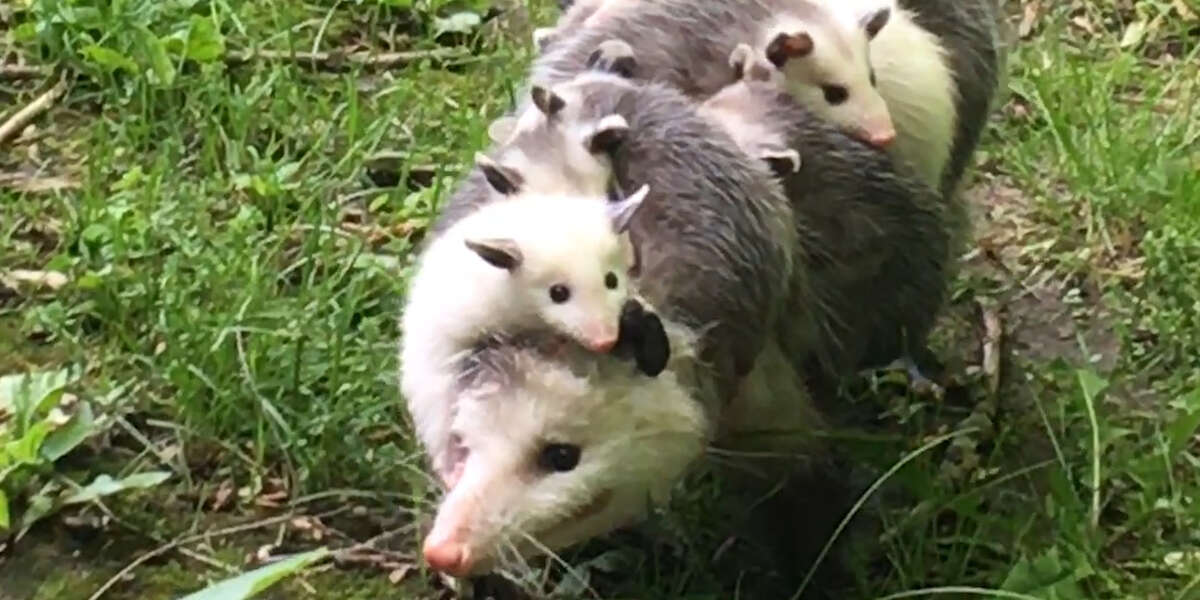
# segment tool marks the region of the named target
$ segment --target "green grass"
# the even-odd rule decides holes
[[[234,514],[246,520],[280,477],[292,499],[332,489],[371,490],[371,511],[427,506],[432,496],[394,384],[397,323],[411,251],[473,154],[486,143],[486,124],[508,107],[530,57],[527,30],[505,16],[463,34],[435,35],[454,12],[484,7],[442,2],[198,2],[35,0],[19,4],[0,40],[10,55],[66,72],[71,88],[23,139],[1,151],[0,224],[0,269],[61,270],[72,282],[60,289],[0,290],[0,375],[79,365],[87,370],[76,394],[100,400],[121,422],[40,478],[86,481],[99,472],[168,469],[178,474],[151,504],[134,497],[107,502],[123,541],[115,558],[98,559],[101,542],[83,542],[81,598],[136,555],[178,535],[219,527],[207,504],[224,480],[235,482]],[[864,575],[846,597],[873,598],[939,586],[1003,589],[1038,598],[1200,598],[1200,449],[1194,436],[1200,405],[1200,21],[1173,13],[1170,2],[1107,1],[1051,8],[1012,52],[1008,94],[984,139],[974,191],[981,248],[958,282],[940,353],[951,363],[978,364],[977,303],[997,308],[1012,349],[996,399],[973,377],[945,404],[869,393],[893,439],[851,445],[879,472],[955,423],[981,427],[946,451],[923,453],[894,475],[900,498],[864,509],[884,525],[880,537],[858,545]],[[622,577],[596,575],[597,587],[625,597],[714,597],[707,553],[697,549],[672,562],[618,545]],[[382,69],[227,57],[256,48],[284,51],[359,49],[377,52],[458,47],[454,57]],[[211,568],[177,553],[142,568],[138,584],[117,585],[109,597],[177,597],[197,584],[173,573]],[[323,599],[388,588],[381,572],[363,571],[356,585],[338,571],[306,578]],[[1,119],[50,86],[49,77],[0,80]],[[22,547],[67,551],[44,526],[0,553],[0,588]],[[264,540],[232,538],[194,552],[234,564]],[[688,508],[690,499],[667,529],[703,528],[704,511]],[[52,176],[74,183],[65,191],[21,191]],[[1149,23],[1139,43],[1121,46],[1130,23]],[[555,12],[546,1],[532,10],[535,23],[549,22]],[[434,593],[411,575],[404,588],[425,598]],[[9,490],[18,511],[35,490]],[[70,587],[55,577],[38,598]],[[299,582],[288,582],[285,597],[307,592]]]

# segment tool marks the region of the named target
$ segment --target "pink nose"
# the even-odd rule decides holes
[[[866,134],[866,141],[877,148],[886,148],[893,142],[896,136],[894,129],[888,129],[886,130],[877,131]]]
[[[471,565],[467,550],[463,545],[450,540],[432,543],[428,538],[423,548],[424,559],[434,570],[458,577],[466,576],[470,571]]]
[[[617,336],[610,336],[589,339],[586,345],[592,351],[600,353],[606,353],[612,350],[615,346],[617,342]]]

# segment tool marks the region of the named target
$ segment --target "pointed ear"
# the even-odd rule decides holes
[[[465,245],[492,266],[512,272],[522,264],[523,256],[516,242],[510,239],[498,238],[489,239],[465,239]]]
[[[514,170],[503,166],[481,153],[477,153],[475,157],[476,162],[480,167],[488,183],[498,192],[505,195],[510,195],[518,192],[523,182],[523,178]]]
[[[860,22],[866,33],[868,39],[873,39],[888,22],[890,17],[891,11],[890,7],[884,7],[864,16]]]
[[[812,37],[806,32],[791,33],[779,33],[768,45],[765,53],[768,60],[778,68],[782,68],[790,59],[806,56],[813,51],[814,45]]]
[[[618,114],[610,114],[599,121],[592,133],[588,135],[584,142],[589,152],[594,154],[602,152],[612,154],[626,138],[629,126],[625,118]]]
[[[633,218],[641,207],[649,189],[648,183],[624,199],[608,204],[608,211],[614,231],[619,234],[627,230]]]
[[[516,129],[517,119],[511,116],[505,116],[497,119],[490,124],[488,128],[488,135],[490,140],[495,143],[502,144],[507,142],[512,136]]]
[[[534,85],[531,90],[531,97],[534,104],[547,118],[553,118],[565,106],[565,102],[561,97],[542,86]]]
[[[775,148],[771,148],[760,151],[759,158],[765,161],[775,175],[780,177],[798,172],[802,164],[800,153],[793,149]]]

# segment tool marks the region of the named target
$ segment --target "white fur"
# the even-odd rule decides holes
[[[616,330],[620,309],[628,294],[627,273],[631,257],[625,240],[613,231],[605,197],[533,195],[528,194],[487,204],[436,239],[422,255],[410,285],[402,322],[404,337],[401,353],[401,387],[418,433],[433,462],[434,469],[445,478],[449,473],[448,428],[454,404],[453,383],[454,361],[486,331],[498,332],[544,322],[577,340],[601,324]],[[509,238],[520,247],[524,262],[512,272],[490,265],[464,244],[467,239]],[[570,300],[559,305],[550,300],[548,289],[556,283],[565,283],[571,291]],[[604,281],[608,271],[617,275],[618,287],[609,290]]]
[[[800,21],[784,15],[765,28],[756,48],[762,50],[780,32],[806,32],[814,39],[813,52],[807,56],[791,60],[784,67],[784,86],[797,101],[820,116],[867,139],[871,132],[895,128],[896,139],[888,148],[893,157],[911,164],[922,178],[935,187],[939,187],[942,170],[949,157],[957,118],[955,107],[956,87],[945,57],[945,51],[937,37],[915,24],[912,12],[899,7],[893,0],[864,0],[849,3],[823,0],[833,19],[819,24]],[[863,17],[885,7],[890,7],[891,16],[873,40],[869,39],[862,22]],[[836,106],[827,102],[822,89],[826,85],[841,85],[849,91],[848,100]],[[876,77],[875,87],[869,82],[872,67]]]
[[[452,542],[466,550],[472,573],[487,572],[506,551],[517,550],[523,557],[540,553],[541,545],[553,551],[625,525],[643,516],[649,507],[668,499],[670,490],[695,459],[701,456],[712,431],[703,406],[694,398],[690,375],[692,337],[687,331],[668,324],[673,348],[671,366],[653,379],[635,373],[632,364],[594,355],[571,363],[548,360],[533,354],[522,355],[514,382],[480,386],[463,395],[451,428],[467,450],[463,476],[444,498],[425,547]],[[538,467],[538,452],[547,443],[572,443],[581,447],[580,464],[568,472],[548,472]]]
[[[956,110],[957,87],[947,61],[946,52],[937,36],[919,27],[913,20],[913,13],[894,5],[891,19],[870,44],[871,60],[876,72],[877,88],[886,100],[897,131],[897,140],[889,149],[895,157],[909,161],[923,178],[936,188],[940,188],[941,175],[951,150],[958,116]]]

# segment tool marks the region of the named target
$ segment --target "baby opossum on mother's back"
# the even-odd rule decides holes
[[[612,153],[614,172],[624,187],[648,182],[652,189],[629,227],[639,250],[639,272],[633,283],[637,295],[667,321],[673,349],[670,368],[652,381],[609,359],[503,340],[477,353],[470,374],[460,382],[460,409],[450,429],[465,447],[463,478],[448,492],[425,544],[425,557],[435,568],[458,575],[488,570],[506,547],[536,553],[530,535],[551,551],[610,530],[643,515],[647,499],[660,500],[710,441],[773,426],[786,431],[810,429],[818,420],[795,372],[822,348],[818,333],[845,308],[827,306],[877,279],[881,288],[871,297],[886,303],[904,292],[885,288],[901,278],[881,276],[881,270],[902,266],[939,276],[945,227],[937,193],[893,171],[890,160],[799,108],[785,93],[767,91],[760,98],[786,106],[789,139],[810,149],[794,182],[793,203],[783,199],[779,182],[760,161],[744,153],[677,90],[660,84],[640,84],[610,75],[588,73],[553,89],[586,120],[616,112],[628,121],[631,135]],[[492,201],[470,178],[455,193],[438,226],[444,228]],[[897,256],[928,228],[934,229],[926,258]],[[535,143],[532,131],[517,131],[509,148]],[[730,377],[749,382],[730,407]],[[830,290],[815,301],[810,284],[814,273]],[[811,436],[785,436],[778,443],[812,444]],[[780,347],[786,339],[796,348],[790,365]],[[850,322],[868,335],[877,322]],[[766,356],[778,380],[760,371]],[[858,239],[841,245],[841,236]]]
[[[482,336],[543,323],[596,352],[609,352],[617,344],[620,313],[628,295],[628,278],[634,259],[631,245],[621,236],[647,193],[645,186],[629,197],[611,202],[605,194],[546,192],[548,181],[532,182],[521,171],[480,155],[476,161],[492,194],[502,197],[462,220],[431,242],[421,254],[404,309],[401,388],[418,434],[436,472],[444,482],[451,482],[461,475],[454,468],[456,449],[446,430],[456,405],[453,390],[455,363]],[[577,139],[578,146],[591,148],[592,154],[609,151],[628,127],[620,116],[601,120]],[[541,103],[552,126],[557,127],[559,107],[546,96]],[[593,163],[599,159],[589,155],[576,160]]]
[[[778,32],[806,34],[811,44],[803,60],[793,61],[789,75],[793,93],[811,108],[844,126],[862,126],[891,112],[907,141],[895,149],[928,177],[941,170],[941,191],[954,189],[977,144],[997,84],[1000,61],[995,0],[900,0],[897,5],[863,3],[856,11],[827,0],[609,0],[586,27],[563,28],[535,61],[531,80],[549,84],[569,78],[586,68],[588,57],[602,40],[617,38],[631,45],[640,59],[636,78],[665,82],[698,99],[704,99],[737,78],[725,60],[738,43],[748,43],[763,52]],[[595,7],[592,2],[574,5],[562,19],[567,23]],[[877,91],[871,83],[871,55],[876,62],[875,77],[890,73]],[[865,136],[869,140],[882,126],[872,126]]]

